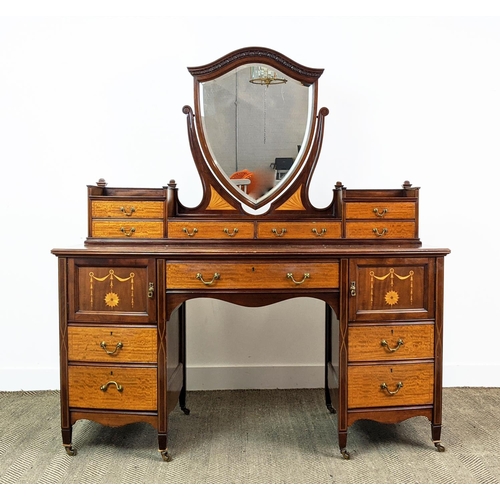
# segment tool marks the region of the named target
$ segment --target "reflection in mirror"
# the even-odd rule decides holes
[[[305,151],[314,112],[314,85],[305,86],[292,78],[286,77],[270,66],[256,65],[243,65],[215,79],[200,83],[200,105],[202,127],[209,151],[216,165],[225,176],[251,199],[258,200],[272,192],[281,180],[292,174],[300,163],[301,156]]]

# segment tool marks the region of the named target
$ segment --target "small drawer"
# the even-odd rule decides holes
[[[271,264],[250,262],[237,264],[222,262],[218,263],[194,262],[186,262],[184,263],[167,263],[167,274],[166,281],[168,290],[175,289],[203,289],[208,287],[219,289],[256,289],[339,288],[339,266],[337,262],[327,263],[299,263],[295,262]]]
[[[173,222],[168,222],[168,238],[196,239],[254,239],[254,225],[252,222],[230,221],[211,222],[205,221],[184,221],[182,222],[177,221]]]
[[[415,219],[416,215],[416,206],[414,202],[350,202],[345,204],[345,211],[346,219]]]
[[[321,221],[314,221],[303,223],[298,223],[283,221],[277,221],[273,222],[264,222],[258,223],[257,230],[257,237],[260,239],[273,239],[277,238],[286,239],[313,239],[317,238],[328,239],[337,239],[341,238],[341,222]]]
[[[114,366],[68,366],[69,395],[69,407],[124,410],[142,410],[157,411],[157,368],[133,368]]]
[[[105,200],[93,200],[91,203],[91,214],[92,218],[116,218],[145,219],[155,219],[153,218],[163,219],[164,215],[164,203],[161,201],[140,201],[132,200],[115,201]]]
[[[350,326],[348,332],[348,357],[350,361],[391,360],[403,359],[434,358],[434,324],[394,324],[394,325]]]
[[[68,357],[69,361],[118,362],[157,363],[157,352],[156,343],[157,333],[156,328],[132,327],[90,327],[68,326]]]
[[[433,404],[434,374],[434,363],[412,363],[384,364],[375,365],[357,365],[348,367],[348,409],[359,408],[416,405]]]
[[[92,220],[92,237],[97,238],[121,238],[126,239],[149,238],[156,239],[164,237],[164,225],[163,221],[151,221],[133,220],[119,221],[97,220]]]
[[[351,239],[400,239],[417,238],[416,225],[414,221],[402,222],[375,221],[371,222],[346,222],[346,238]]]

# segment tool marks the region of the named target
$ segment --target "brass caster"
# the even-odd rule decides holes
[[[163,461],[168,462],[172,461],[172,457],[168,452],[167,450],[162,450],[160,451]]]
[[[189,409],[185,407],[181,407],[182,412],[183,411],[185,415],[189,415],[190,413],[190,409]]]
[[[345,460],[349,460],[350,459],[350,455],[348,451],[346,449],[342,449],[341,452],[342,456]]]
[[[438,452],[443,452],[445,451],[445,447],[439,442],[435,442],[434,444],[437,449]]]
[[[336,414],[336,410],[335,409],[331,404],[328,404],[326,405],[329,412],[333,414]]]
[[[72,445],[64,445],[65,450],[68,455],[71,456],[75,456],[77,453],[76,449],[73,448]]]

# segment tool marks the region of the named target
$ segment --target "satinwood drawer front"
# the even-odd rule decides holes
[[[383,219],[415,219],[416,215],[416,204],[413,202],[381,202],[350,202],[345,204],[345,209],[346,219],[374,219],[378,220]]]
[[[140,201],[131,199],[122,201],[110,200],[91,200],[91,216],[96,219],[105,218],[112,218],[149,219],[163,219],[164,215],[164,203],[161,201]]]
[[[358,326],[350,326],[348,332],[348,361],[392,360],[401,359],[434,358],[434,323],[427,324],[402,324]]]
[[[274,221],[276,222],[259,222],[257,226],[257,235],[259,239],[277,238],[288,239],[312,239],[316,238],[331,239],[339,239],[341,236],[341,222],[318,221],[302,222]]]
[[[350,322],[365,321],[387,322],[392,320],[433,319],[434,314],[435,260],[431,258],[397,258],[367,259],[352,259],[349,264],[349,283],[350,287],[349,304],[349,318]]]
[[[185,262],[167,263],[167,289],[197,289],[209,287],[220,289],[282,289],[299,288],[339,288],[339,266],[337,262],[325,263],[310,262],[268,263],[250,262],[244,263],[208,262]]]
[[[348,408],[354,408],[433,404],[434,374],[434,363],[410,363],[367,365],[348,366]]]
[[[117,221],[112,220],[92,220],[92,236],[95,238],[136,238],[145,238],[156,239],[163,238],[164,234],[164,225],[163,221],[126,220]]]
[[[415,222],[411,221],[385,221],[376,220],[372,221],[355,222],[347,221],[346,224],[346,238],[353,239],[408,239],[417,238],[417,231]]]
[[[92,327],[68,326],[68,361],[118,362],[157,363],[157,350],[156,345],[157,333],[156,328],[140,327],[120,327],[106,326]]]
[[[200,221],[168,222],[168,238],[199,239],[254,239],[254,225],[252,222],[230,221],[223,220],[219,222],[207,221]]]
[[[69,394],[69,406],[82,408],[128,410],[157,410],[157,368],[142,368],[136,367],[132,368],[115,366],[68,366]]]
[[[68,263],[68,322],[119,323],[156,323],[156,274],[155,259],[73,258],[69,258]]]

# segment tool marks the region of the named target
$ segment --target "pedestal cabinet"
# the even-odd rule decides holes
[[[194,79],[195,108],[184,106],[190,150],[202,184],[201,202],[191,209],[183,204],[175,180],[157,188],[110,187],[103,178],[87,187],[88,233],[83,247],[53,249],[58,259],[59,280],[61,399],[61,425],[64,448],[73,455],[72,425],[81,418],[112,426],[144,421],[157,428],[159,451],[166,462],[171,458],[167,445],[168,415],[178,406],[186,415],[186,301],[195,298],[210,298],[256,308],[296,297],[311,297],[325,302],[325,402],[328,409],[338,415],[339,448],[346,459],[348,427],[362,417],[391,424],[419,415],[431,421],[431,436],[438,450],[445,450],[441,444],[444,259],[448,248],[423,248],[419,236],[419,188],[404,180],[400,187],[387,189],[349,189],[339,181],[335,184],[331,203],[321,209],[314,206],[308,194],[312,176],[319,159],[328,109],[317,109],[317,84],[323,70],[304,66],[271,49],[251,47],[232,52],[208,65],[187,68]],[[277,121],[268,121],[267,109],[276,109]],[[285,160],[290,169],[286,172],[275,170]],[[236,103],[238,122],[234,121]]]

